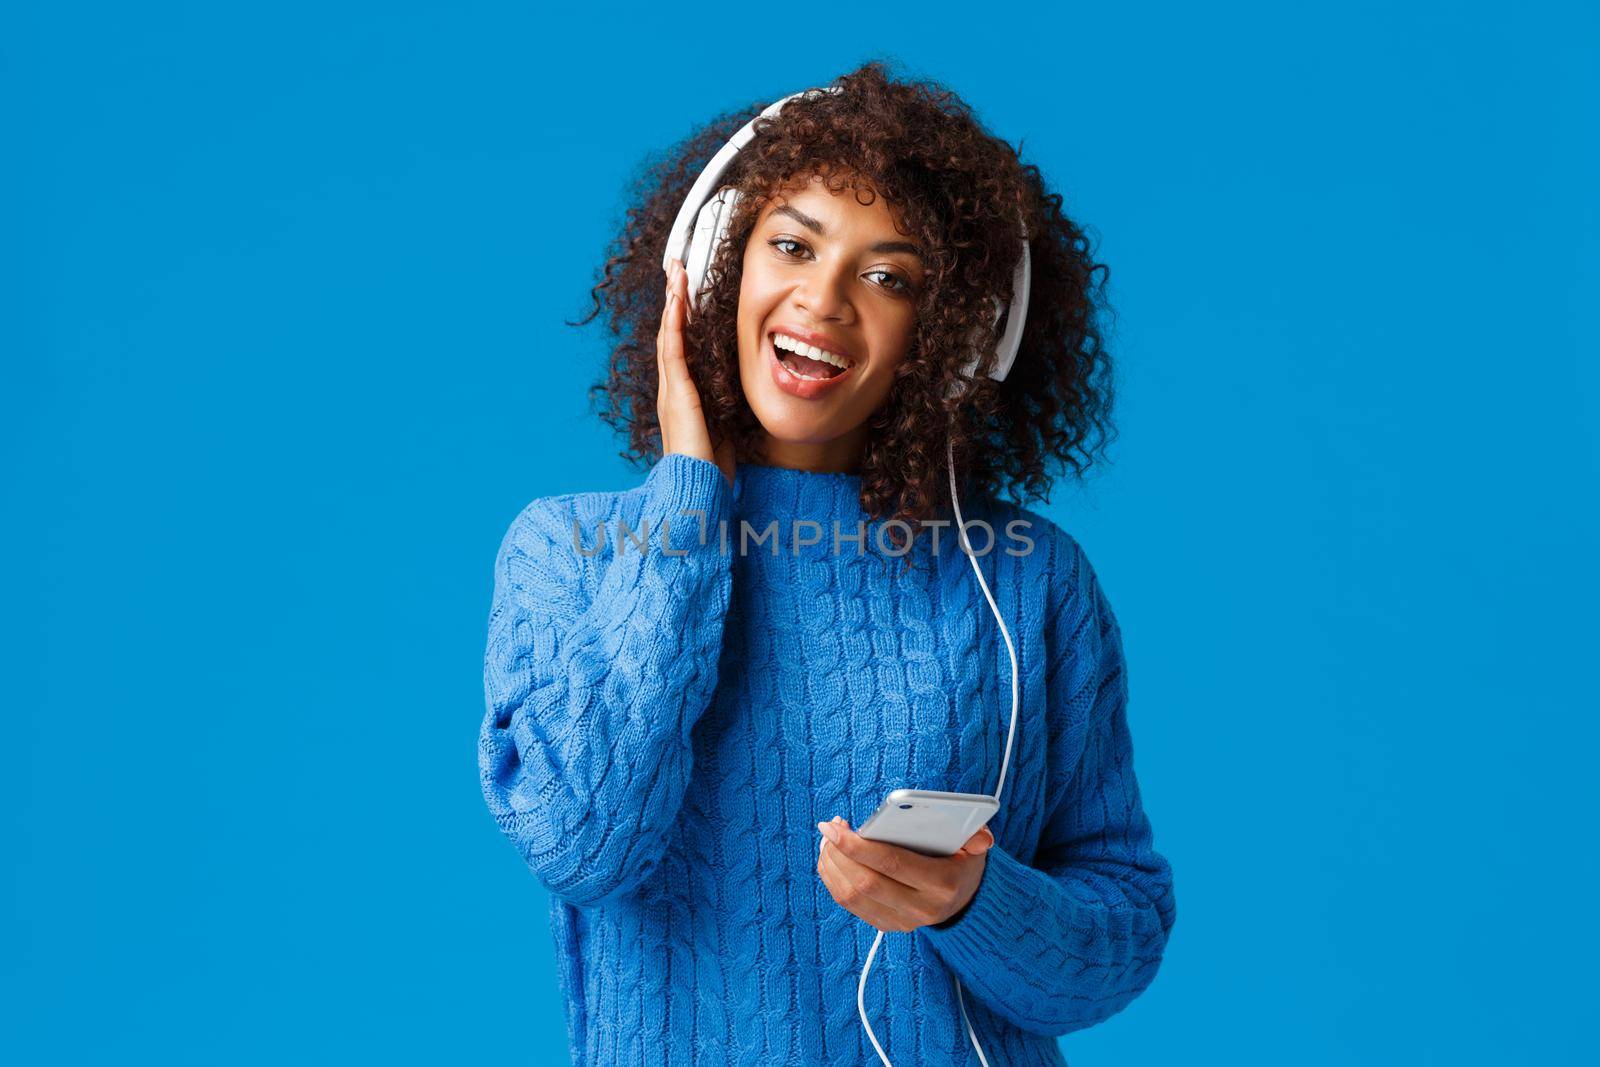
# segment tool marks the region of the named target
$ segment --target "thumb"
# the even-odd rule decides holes
[[[994,845],[994,837],[991,831],[985,826],[972,836],[962,847],[962,851],[972,855],[980,855],[988,851]]]

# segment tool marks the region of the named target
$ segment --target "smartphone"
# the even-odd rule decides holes
[[[857,831],[861,837],[900,846],[931,856],[952,856],[992,817],[998,807],[997,799],[989,795],[903,789],[891,791],[873,815]]]

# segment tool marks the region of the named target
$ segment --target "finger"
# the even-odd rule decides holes
[[[663,289],[663,307],[660,321],[658,326],[657,343],[658,357],[661,356],[663,347],[668,341],[672,328],[674,298],[676,291],[675,273],[676,269],[676,261],[672,261],[667,271]]]
[[[682,300],[676,292],[668,296],[667,308],[664,313],[662,338],[658,348],[658,362],[660,366],[660,383],[658,389],[658,416],[666,433],[668,424],[686,419],[690,422],[703,418],[699,394],[687,365],[681,329],[682,323]]]
[[[825,850],[842,880],[842,888],[856,901],[867,900],[902,919],[916,919],[932,911],[931,902],[924,894],[855,861],[835,845]]]
[[[882,842],[877,842],[862,837],[841,819],[832,823],[839,830],[839,838],[835,844],[843,854],[852,860],[906,886],[918,889],[938,889],[943,887],[949,879],[937,860],[905,848]]]
[[[658,325],[655,348],[659,382],[663,387],[666,381],[662,354],[663,346],[665,342],[671,302],[670,296],[671,292],[670,276],[664,290],[664,297],[663,308]]]
[[[672,271],[669,266],[663,288],[663,310],[658,327],[657,342],[659,355],[659,347],[665,335],[670,304],[670,298],[673,291]]]
[[[994,837],[991,831],[986,826],[980,828],[962,847],[961,851],[970,855],[981,855],[990,849],[994,843]]]
[[[682,338],[682,333],[691,315],[688,280],[686,270],[680,261],[675,261],[676,269],[672,284],[673,290],[676,294],[677,316],[677,326],[679,331],[680,351],[683,351]],[[687,377],[687,367],[685,363],[685,372]]]
[[[680,299],[685,304],[685,312],[687,312],[688,290],[687,273],[681,261],[674,260],[675,269],[670,281],[673,288],[678,294]]]
[[[664,306],[658,330],[655,347],[655,358],[657,370],[657,392],[656,405],[658,429],[663,455],[670,451],[667,430],[667,416],[668,384],[663,355],[663,349],[667,315],[667,308]]]
[[[663,335],[659,348],[664,366],[666,386],[676,396],[687,398],[691,393],[698,400],[685,360],[682,330],[683,318],[683,299],[675,287],[669,294],[663,320]]]
[[[655,342],[655,352],[658,375],[658,383],[664,384],[665,378],[664,367],[662,359],[662,350],[664,342],[666,315],[666,309],[664,305],[661,321],[658,325],[658,330]]]
[[[880,930],[889,931],[903,931],[919,925],[894,910],[869,897],[863,896],[856,892],[848,878],[839,868],[840,855],[837,849],[825,843],[819,863],[824,883],[835,901],[840,907]]]

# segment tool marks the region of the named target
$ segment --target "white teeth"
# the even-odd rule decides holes
[[[774,346],[818,361],[825,362],[844,370],[849,368],[850,363],[841,356],[777,332],[773,337]]]

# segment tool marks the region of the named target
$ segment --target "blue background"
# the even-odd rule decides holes
[[[1,29],[5,209],[0,214],[6,605],[1,1059],[22,1063],[562,1062],[564,1034],[543,893],[486,813],[474,762],[492,557],[508,521],[533,496],[639,482],[583,396],[604,355],[599,333],[572,330],[635,164],[717,111],[824,81],[875,55],[947,82],[1052,178],[1111,266],[1123,432],[1107,471],[1046,509],[1088,548],[1125,626],[1139,773],[1160,849],[1174,864],[1180,915],[1160,977],[1124,1014],[1062,1041],[1073,1064],[1592,1063],[1594,770],[1600,367],[1596,321],[1597,25],[1578,8],[1455,5],[1056,7],[1014,17],[951,6],[746,8],[731,21],[685,4],[557,18],[525,5],[121,5],[9,5]]]

